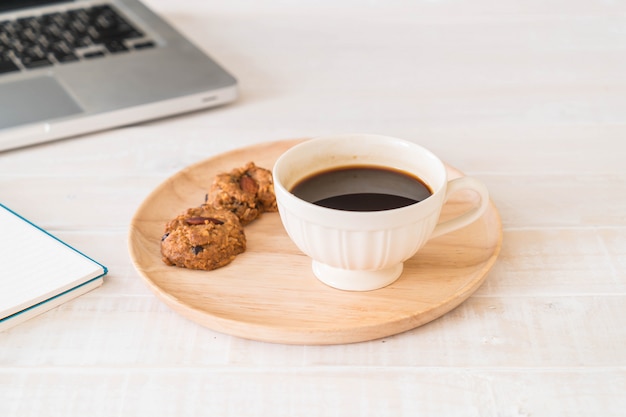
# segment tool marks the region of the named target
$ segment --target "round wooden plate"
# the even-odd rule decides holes
[[[403,275],[396,282],[385,288],[368,292],[347,292],[327,287],[313,276],[310,259],[299,251],[284,231],[278,213],[267,213],[246,227],[247,250],[226,267],[212,271],[189,270],[165,265],[160,256],[160,239],[167,221],[186,209],[202,204],[214,176],[253,161],[259,166],[271,169],[278,156],[301,140],[288,140],[251,146],[213,157],[188,167],[169,178],[152,192],[139,207],[131,223],[129,237],[129,250],[135,267],[155,294],[176,312],[200,324],[217,331],[253,340],[290,344],[337,344],[365,341],[385,337],[412,329],[438,318],[464,301],[481,285],[495,261],[501,245],[502,235],[499,215],[493,203],[481,218],[465,228],[432,240],[416,255],[405,263]],[[442,220],[463,211],[473,203],[474,194],[461,192],[453,196],[443,209]],[[458,170],[448,167],[451,178],[462,175]]]

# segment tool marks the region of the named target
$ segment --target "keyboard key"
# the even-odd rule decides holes
[[[71,10],[67,12],[67,15],[69,19],[73,22],[80,22],[84,24],[84,25],[88,25],[88,24],[90,20],[90,16],[87,10],[83,9],[77,9],[75,10]]]
[[[19,67],[7,56],[4,56],[0,55],[0,73],[6,73],[15,71],[19,71]]]
[[[47,53],[38,46],[29,46],[19,55],[19,59],[26,68],[37,68],[52,65],[52,62],[47,58]]]
[[[53,55],[57,61],[57,62],[61,63],[65,63],[77,61],[79,58],[72,52],[62,52],[58,51],[60,52],[53,53]]]
[[[91,39],[89,35],[85,35],[81,36],[75,36],[74,38],[73,47],[76,48],[80,48],[92,45],[94,44]]]
[[[141,37],[144,35],[131,25],[112,8],[109,6],[98,6],[90,9],[92,22],[93,26],[88,30],[94,43],[103,43],[107,41],[128,39]]]
[[[123,42],[116,40],[111,40],[113,41],[109,41],[105,42],[105,46],[109,52],[114,53],[118,53],[128,51],[128,47],[126,47],[123,43]]]
[[[0,23],[0,32],[2,32],[6,33],[10,36],[14,36],[19,32],[20,28],[17,22],[15,21],[4,21]]]
[[[94,51],[92,52],[84,53],[83,58],[89,59],[94,58],[101,57],[105,56],[104,52],[100,51]]]
[[[22,18],[17,20],[17,22],[22,32],[30,31],[30,32],[34,33],[38,33],[41,29],[41,25],[37,18],[33,17],[28,17],[30,18]]]
[[[55,23],[52,23],[52,22],[44,26],[41,32],[42,36],[46,36],[49,40],[51,43],[55,40],[61,39],[63,37],[63,33],[64,31],[60,26]]]
[[[8,48],[15,52],[17,55],[21,55],[24,52],[27,47],[20,39],[15,38],[11,38],[9,43]]]
[[[83,36],[87,35],[88,28],[83,22],[79,21],[74,21],[69,25],[68,30],[72,31],[75,35],[79,36]]]
[[[22,64],[27,68],[31,69],[43,67],[52,65],[52,63],[48,58],[26,57],[22,57],[21,60]]]
[[[134,45],[134,48],[137,49],[146,49],[151,48],[156,46],[154,42],[151,41],[147,41],[147,42],[138,43]]]
[[[50,50],[53,55],[58,62],[63,63],[72,62],[78,60],[78,56],[74,52],[73,48],[68,45],[64,40],[60,40],[49,46]]]
[[[67,18],[68,15],[64,13],[58,12],[54,12],[56,13],[47,14],[42,16],[42,20],[45,25],[47,26],[52,23],[53,23],[60,28],[64,28],[68,23]]]

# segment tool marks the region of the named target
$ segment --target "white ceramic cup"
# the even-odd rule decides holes
[[[387,136],[355,134],[315,138],[296,145],[280,156],[273,168],[274,184],[280,217],[287,233],[300,250],[312,258],[312,266],[315,277],[329,286],[343,290],[366,291],[384,287],[398,279],[403,269],[403,262],[412,257],[429,239],[452,231],[470,224],[483,214],[489,203],[488,191],[483,183],[471,177],[464,177],[448,180],[445,165],[430,151],[412,142]],[[357,166],[390,168],[418,177],[431,188],[432,195],[424,200],[401,208],[379,211],[347,211],[323,207],[297,197],[291,191],[300,181],[315,174],[341,167]],[[480,197],[480,204],[457,217],[438,224],[442,207],[451,194],[462,189],[475,191]]]

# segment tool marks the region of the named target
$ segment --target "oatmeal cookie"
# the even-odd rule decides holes
[[[161,251],[163,263],[191,269],[212,270],[227,265],[239,254],[244,252],[246,248],[246,240],[242,225],[236,215],[229,211],[216,209],[206,205],[195,208],[191,208],[167,223],[164,234],[161,240]]]
[[[243,167],[234,169],[228,173],[217,174],[207,195],[206,203],[216,208],[229,210],[236,214],[243,225],[250,223],[264,212],[277,211],[272,174],[269,170],[256,166],[252,161]]]

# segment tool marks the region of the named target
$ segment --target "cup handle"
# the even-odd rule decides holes
[[[490,201],[488,191],[485,185],[480,181],[471,177],[459,177],[448,182],[447,187],[446,194],[444,198],[444,204],[453,193],[462,190],[471,190],[477,193],[480,198],[480,204],[455,218],[439,223],[435,228],[430,238],[432,238],[454,231],[471,223],[480,217],[485,211]]]

